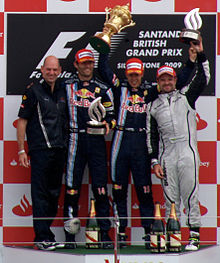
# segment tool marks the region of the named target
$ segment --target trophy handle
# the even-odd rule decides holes
[[[104,118],[106,114],[106,112],[105,108],[101,103],[101,97],[99,97],[97,98],[91,102],[91,103],[88,110],[88,114],[91,120],[92,121],[87,121],[87,134],[100,135],[104,135],[106,132],[106,127],[105,123],[102,122],[102,118]]]
[[[92,101],[88,110],[88,113],[91,119],[91,120],[100,122],[103,119],[101,118],[105,118],[106,114],[106,111],[104,106],[102,105],[101,100],[103,98],[99,97]],[[96,116],[94,114],[95,112]],[[97,115],[97,119],[96,117]]]
[[[88,114],[89,114],[91,120],[96,122],[96,120],[97,122],[96,117],[93,112],[94,110],[94,106],[96,105],[92,104],[89,108],[88,110]]]
[[[97,107],[95,108],[94,109],[95,114],[97,115],[98,121],[99,122],[103,121],[102,120],[102,118],[104,118],[106,114],[104,106],[101,104],[101,102],[98,103],[99,109],[99,111]]]
[[[135,21],[134,23],[133,20],[131,20],[131,22],[129,24],[122,27],[118,30],[118,32],[122,32],[120,31],[126,28],[129,27],[136,25]]]
[[[113,9],[106,7],[105,9],[106,15],[106,19],[105,23],[109,20],[109,16],[108,18],[109,12]]]

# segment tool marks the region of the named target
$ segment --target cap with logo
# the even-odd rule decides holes
[[[161,66],[157,71],[157,77],[158,79],[161,75],[166,74],[170,75],[174,77],[176,77],[176,73],[174,69],[172,67],[164,65],[165,66]]]
[[[78,51],[77,52],[75,56],[75,60],[79,63],[81,63],[87,61],[93,61],[93,62],[95,61],[93,52],[90,50],[86,49],[82,49]]]
[[[132,59],[128,59],[126,63],[126,74],[136,73],[138,74],[142,74],[144,70],[142,61],[140,59],[136,58],[130,58]]]

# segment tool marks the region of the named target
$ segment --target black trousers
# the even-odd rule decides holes
[[[145,131],[139,133],[133,132],[124,132],[120,144],[115,142],[117,138],[117,133],[114,134],[112,148],[111,162],[111,166],[113,185],[113,197],[117,207],[119,217],[128,217],[127,208],[127,197],[129,177],[131,171],[139,204],[141,220],[141,223],[144,228],[150,228],[153,221],[152,219],[146,219],[147,216],[153,218],[154,214],[154,206],[151,185],[152,187],[151,176],[151,166],[150,159],[148,155],[146,143],[146,135]],[[120,219],[120,229],[124,230],[127,225],[127,219]]]
[[[75,193],[72,195],[66,193],[65,197],[64,206],[64,217],[77,217],[78,213],[78,204],[84,172],[87,163],[88,164],[89,172],[92,182],[91,182],[93,194],[96,201],[96,213],[97,217],[103,217],[107,218],[98,220],[101,230],[105,231],[109,230],[110,226],[110,222],[108,218],[110,213],[110,206],[108,197],[107,186],[108,175],[107,166],[107,160],[106,145],[104,136],[98,135],[90,135],[85,133],[81,134],[75,134],[73,133],[69,142],[69,151],[67,165],[66,185],[67,189],[73,189]]]
[[[33,219],[33,224],[35,235],[34,241],[37,242],[44,241],[42,240],[54,241],[54,235],[50,229],[50,227],[57,212],[58,205],[58,201],[60,194],[62,183],[62,179],[66,157],[66,150],[59,148],[53,148],[49,149],[45,149],[35,150],[31,151],[30,155],[31,167],[31,195],[32,199]]]

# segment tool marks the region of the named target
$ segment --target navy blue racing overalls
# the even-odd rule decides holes
[[[111,89],[105,84],[96,78],[94,77],[89,81],[81,81],[76,73],[73,78],[67,81],[66,84],[67,99],[69,111],[69,127],[70,131],[68,157],[66,175],[66,191],[64,209],[64,217],[67,218],[78,217],[78,206],[83,176],[86,164],[88,164],[89,172],[92,182],[92,189],[96,202],[96,213],[97,217],[109,217],[110,207],[107,190],[107,181],[108,177],[107,164],[107,155],[104,135],[100,135],[86,134],[87,122],[91,120],[88,114],[88,109],[92,101],[98,97],[102,97],[101,102],[106,110],[106,116],[105,120],[110,124],[110,129],[114,121],[113,100],[113,95]],[[110,227],[110,221],[107,219],[100,219],[99,222],[101,230],[108,231]],[[71,236],[66,233],[67,241],[73,241]]]

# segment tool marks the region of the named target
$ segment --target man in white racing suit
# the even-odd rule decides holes
[[[197,147],[197,131],[195,103],[198,98],[210,80],[209,63],[203,51],[202,38],[199,45],[194,45],[192,42],[189,50],[194,56],[195,71],[188,85],[180,90],[176,90],[176,74],[173,68],[166,66],[160,67],[157,72],[157,82],[162,92],[155,101],[150,103],[148,109],[149,113],[147,119],[147,144],[149,153],[151,156],[151,163],[155,174],[162,182],[166,204],[166,218],[170,214],[171,202],[175,202],[177,215],[180,218],[180,207],[181,199],[185,208],[187,217],[187,222],[190,232],[189,243],[186,245],[185,250],[198,250],[200,238],[199,231],[201,225],[198,193],[199,181],[199,155]]]

